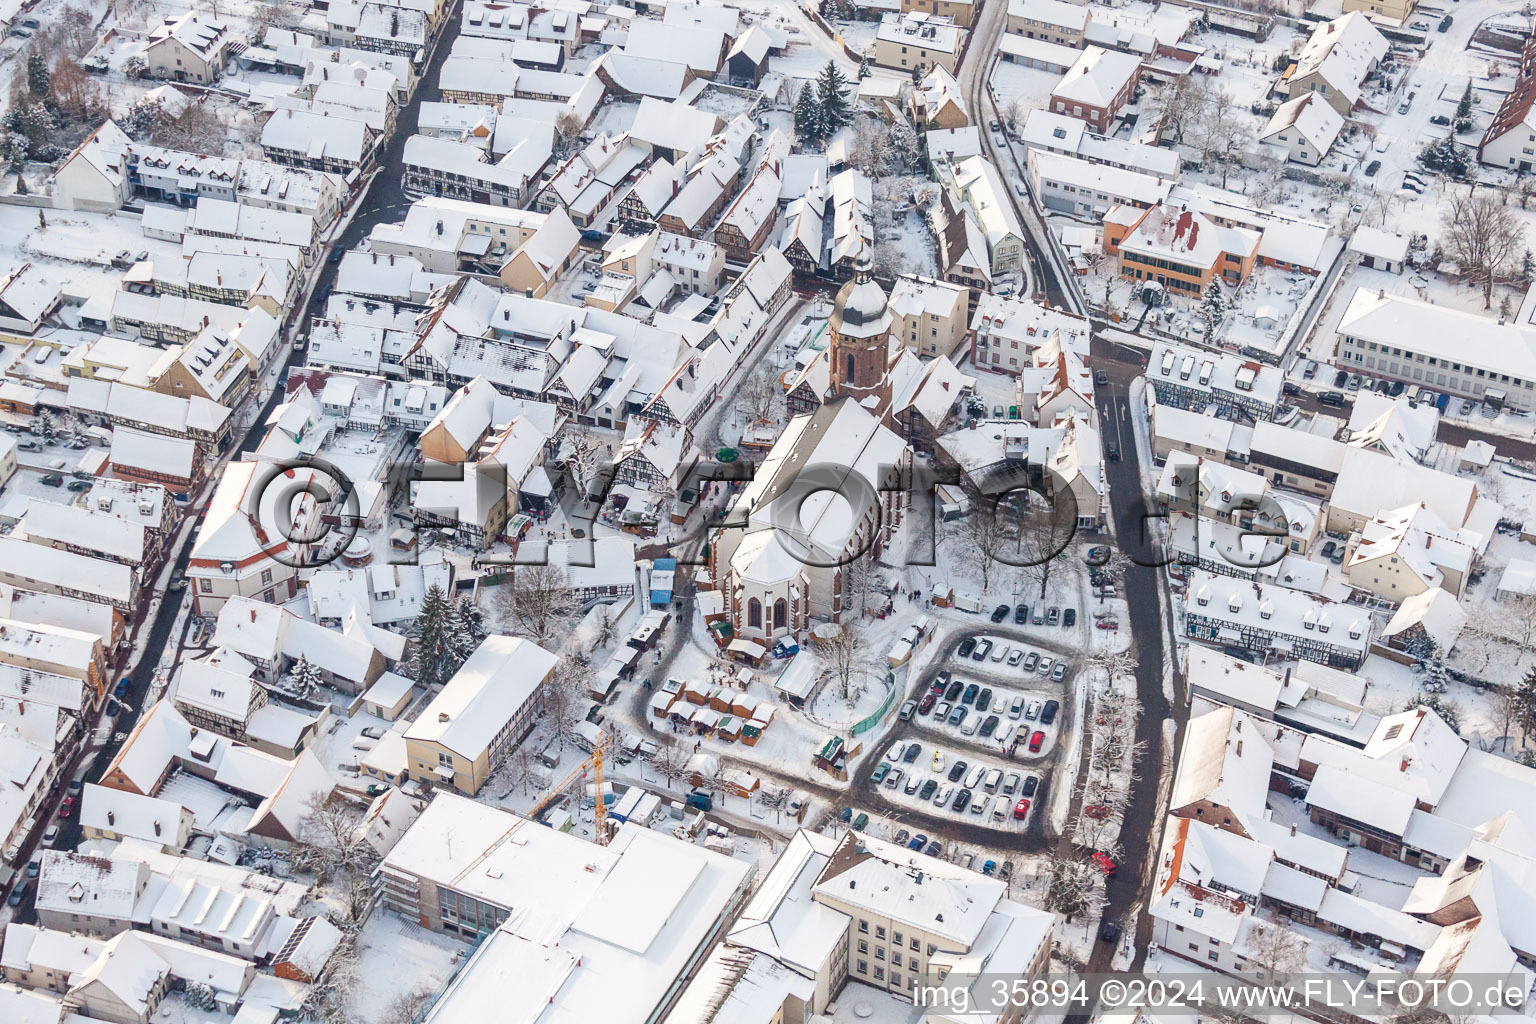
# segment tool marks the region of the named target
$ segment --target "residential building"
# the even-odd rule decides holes
[[[1192,411],[1214,410],[1221,418],[1259,422],[1273,419],[1282,399],[1283,372],[1274,367],[1228,353],[1214,352],[1161,342],[1154,345],[1149,355],[1146,376],[1159,404]]]
[[[1117,207],[1132,209],[1149,209],[1162,203],[1167,199],[1174,184],[1173,180],[1047,151],[1030,148],[1026,158],[1031,190],[1046,209],[1085,218],[1102,218],[1108,211]]]
[[[1340,17],[1317,26],[1291,66],[1282,77],[1279,89],[1293,100],[1309,92],[1319,95],[1342,117],[1348,117],[1363,97],[1365,82],[1387,55],[1389,48],[1387,40],[1363,12],[1352,10]],[[1363,0],[1362,5],[1374,5],[1375,0]]]
[[[1317,166],[1328,153],[1344,127],[1344,118],[1317,92],[1306,92],[1279,106],[1257,138],[1259,142],[1278,146],[1285,154],[1285,158],[1308,166]]]
[[[1532,114],[1536,101],[1536,45],[1536,37],[1528,37],[1524,45],[1514,85],[1503,97],[1498,109],[1479,143],[1478,156],[1480,162],[1488,165],[1509,168],[1523,173],[1531,170],[1536,163],[1536,115]]]
[[[884,67],[906,71],[925,71],[933,67],[941,67],[951,74],[955,74],[964,34],[951,18],[915,12],[903,14],[888,13],[883,16],[875,37],[874,63]]]
[[[1299,658],[1347,669],[1357,669],[1368,653],[1372,630],[1370,617],[1364,608],[1320,599],[1295,590],[1197,570],[1189,574],[1190,601],[1185,616],[1185,633],[1192,639],[1216,645],[1244,648],[1264,657]]]
[[[1082,49],[1084,34],[1090,19],[1088,5],[1071,3],[1066,0],[1010,0],[1007,10],[1006,32],[1032,39],[1038,39],[1057,44]]]
[[[1092,45],[1084,48],[1078,60],[1053,89],[1049,101],[1049,109],[1056,113],[1083,120],[1098,134],[1109,135],[1122,108],[1129,102],[1139,80],[1142,66],[1140,57]]]
[[[194,10],[167,20],[150,32],[143,52],[152,76],[207,85],[222,77],[225,63],[236,41],[229,24],[206,13]]]
[[[904,274],[897,279],[888,302],[892,317],[891,336],[919,355],[933,357],[947,357],[966,341],[968,330],[969,291],[964,287],[911,274]]]

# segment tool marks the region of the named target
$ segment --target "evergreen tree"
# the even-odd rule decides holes
[[[453,604],[450,626],[450,632],[456,665],[460,664],[472,654],[486,635],[483,612],[473,600],[468,598],[461,598]]]
[[[1521,680],[1516,689],[1517,705],[1515,720],[1522,731],[1522,747],[1532,731],[1536,731],[1536,667],[1532,667]]]
[[[28,55],[26,72],[28,89],[32,95],[40,101],[49,94],[51,76],[47,59],[43,54],[34,51]]]
[[[1499,309],[1499,313],[1501,320],[1508,320],[1513,311],[1509,296],[1506,294],[1501,299]]]
[[[1536,257],[1533,257],[1531,250],[1527,249],[1522,255],[1520,267],[1520,279],[1524,285],[1529,286],[1536,277]]]
[[[417,681],[426,686],[438,685],[448,679],[453,653],[450,630],[452,610],[447,597],[440,585],[432,584],[424,595],[418,620],[413,667]]]
[[[1469,118],[1473,108],[1474,97],[1471,84],[1469,80],[1456,109],[1455,115],[1455,119],[1460,120]]]
[[[794,129],[802,145],[820,140],[824,135],[822,128],[821,109],[816,97],[816,90],[811,84],[801,87],[794,110]]]
[[[288,681],[289,692],[299,699],[311,699],[317,689],[322,683],[320,668],[307,660],[307,656],[302,654],[290,671]]]
[[[823,137],[830,136],[851,121],[852,115],[849,101],[846,95],[848,80],[830,59],[815,83],[820,107]]]
[[[860,63],[858,70],[858,78],[862,80],[870,77],[872,73],[867,56],[861,56]]]

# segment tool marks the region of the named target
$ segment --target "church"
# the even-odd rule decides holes
[[[899,414],[906,409],[941,424],[969,380],[943,357],[925,364],[892,337],[892,318],[885,291],[873,279],[867,250],[857,259],[855,276],[840,289],[829,325],[830,342],[807,369],[819,368],[815,374],[800,373],[789,390],[801,397],[790,405],[795,414],[750,483],[738,496],[710,547],[710,575],[721,594],[736,637],[769,648],[778,638],[807,629],[814,620],[839,622],[848,603],[851,565],[865,558],[878,559],[900,525],[907,503],[913,453]],[[915,399],[928,389],[926,405]]]

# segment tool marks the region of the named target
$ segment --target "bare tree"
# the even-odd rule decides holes
[[[1045,907],[1063,915],[1068,923],[1075,917],[1087,914],[1091,915],[1099,913],[1103,907],[1104,897],[1097,870],[1086,861],[1073,857],[1057,857],[1051,858],[1044,899]]]
[[[584,499],[599,475],[612,446],[588,428],[577,425],[568,425],[561,435],[561,445],[558,460],[579,491],[579,498]]]
[[[1214,159],[1221,163],[1221,184],[1225,189],[1231,165],[1238,160],[1249,141],[1244,110],[1230,91],[1218,86],[1205,89],[1198,128],[1203,165],[1207,165]]]
[[[842,623],[838,634],[825,644],[825,653],[839,685],[839,695],[851,704],[857,692],[857,683],[861,681],[867,667],[869,648],[868,636],[862,627],[854,623]]]
[[[499,598],[506,623],[515,623],[520,632],[544,648],[554,651],[570,633],[576,611],[575,601],[567,580],[565,567],[553,564],[537,565],[514,565],[510,567],[508,580],[503,586]]]
[[[320,976],[311,987],[305,998],[304,1011],[306,1016],[323,1024],[353,1024],[357,1019],[354,1014],[356,990],[362,979],[362,973],[354,941],[350,936],[333,951]]]
[[[1004,105],[999,111],[999,117],[1010,133],[1020,131],[1033,108],[1021,97],[1017,97]]]
[[[1008,560],[1019,567],[1026,581],[1037,584],[1039,597],[1043,599],[1053,577],[1075,572],[1081,563],[1070,553],[1071,541],[1076,529],[1076,513],[1072,502],[1059,500],[1063,496],[1070,498],[1070,492],[1062,489],[1053,503],[1036,491],[1013,492],[1006,511],[1011,519],[1012,555]]]
[[[583,709],[588,698],[586,688],[582,681],[586,668],[573,657],[563,657],[544,687],[544,719],[550,726],[563,751],[565,742],[576,734],[576,726],[583,720]]]
[[[398,994],[390,1002],[384,1013],[381,1024],[414,1024],[417,1017],[431,999],[433,994],[431,990],[426,988],[418,988],[409,992]]]
[[[651,759],[650,763],[655,770],[667,783],[669,789],[688,774],[690,757],[687,751],[680,745],[673,743],[662,746]]]
[[[1158,137],[1182,146],[1187,136],[1196,135],[1205,116],[1205,111],[1213,88],[1207,76],[1195,74],[1175,77],[1171,83],[1163,89],[1158,104]]]
[[[1256,966],[1264,981],[1270,982],[1280,975],[1298,970],[1304,962],[1307,942],[1300,934],[1268,921],[1258,921],[1250,930],[1248,940],[1250,959]]]
[[[558,115],[555,121],[555,129],[558,153],[562,156],[568,155],[574,151],[585,126],[582,118],[576,112],[567,110]]]
[[[534,754],[529,745],[524,743],[517,746],[505,763],[512,780],[521,787],[525,795],[532,793],[538,783]]]
[[[1481,284],[1486,310],[1492,306],[1491,295],[1496,280],[1510,271],[1526,247],[1523,226],[1501,196],[1491,192],[1479,196],[1470,188],[1466,193],[1451,192],[1442,219],[1444,249],[1459,266],[1464,276]]]
[[[1012,546],[1012,539],[1007,520],[1000,515],[991,499],[983,497],[972,501],[973,511],[958,522],[958,558],[967,570],[979,576],[983,591],[990,589],[993,575],[999,571]]]
[[[305,801],[299,839],[295,846],[295,862],[301,869],[314,871],[320,886],[333,881],[344,883],[350,877],[369,875],[377,860],[377,854],[364,839],[358,828],[362,816],[360,810],[343,801],[330,799],[324,793],[314,793]]]
[[[764,360],[744,379],[737,393],[737,398],[752,421],[777,421],[777,410],[783,397],[783,391],[776,368]]]

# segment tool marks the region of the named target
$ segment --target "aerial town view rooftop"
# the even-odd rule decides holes
[[[0,832],[0,1024],[1241,1024],[1531,1024],[1536,1005],[1536,7],[1503,0],[0,0]]]

